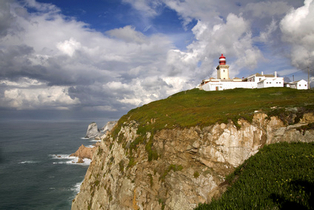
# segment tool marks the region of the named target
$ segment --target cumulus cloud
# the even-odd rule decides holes
[[[280,28],[282,32],[282,40],[290,44],[291,46],[291,52],[289,56],[293,65],[299,68],[303,69],[310,65],[312,66],[314,63],[314,26],[313,22],[314,18],[314,0],[304,0],[304,6],[300,7],[296,9],[292,9],[280,22]]]
[[[70,56],[73,56],[74,52],[79,49],[81,48],[81,44],[74,39],[72,38],[68,39],[70,40],[66,40],[63,42],[59,42],[56,47],[61,51],[66,54]]]
[[[135,31],[135,28],[131,26],[124,26],[126,27],[111,30],[106,33],[110,35],[111,36],[120,39],[129,43],[129,42],[133,42],[141,44],[147,42],[146,37],[141,33],[137,31]]]
[[[251,34],[249,22],[242,17],[231,13],[226,17],[226,23],[217,24],[211,27],[210,24],[199,20],[196,26],[192,30],[197,40],[188,46],[189,50],[193,52],[198,59],[198,60],[205,61],[204,65],[202,64],[203,71],[208,71],[208,66],[215,65],[206,59],[208,57],[210,58],[218,55],[221,53],[223,53],[229,57],[233,57],[236,58],[232,64],[232,70],[230,76],[234,77],[238,73],[240,69],[244,67],[253,69],[255,68],[259,60],[263,58],[262,54],[258,48],[253,45],[252,34]]]
[[[3,97],[0,99],[2,107],[8,107],[15,108],[19,110],[32,109],[56,109],[60,110],[69,109],[72,105],[79,104],[79,98],[71,98],[68,93],[68,88],[60,86],[48,87],[35,80],[31,80],[27,78],[25,82],[15,84],[9,81],[2,81],[2,86],[3,84],[10,88],[5,88],[3,93]]]

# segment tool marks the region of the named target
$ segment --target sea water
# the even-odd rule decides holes
[[[80,185],[83,180],[88,167],[88,162],[84,164],[74,164],[75,160],[69,157],[70,154],[75,152],[82,143],[86,146],[96,143],[87,139],[81,138],[85,135],[88,124],[87,122],[24,122],[0,122],[0,209],[8,210],[11,209],[17,210],[21,209],[48,210],[70,210],[72,201],[79,190]]]

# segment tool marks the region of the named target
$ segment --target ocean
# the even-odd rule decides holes
[[[17,210],[21,209],[26,210],[70,210],[72,201],[79,190],[80,185],[83,180],[89,164],[74,164],[73,159],[69,159],[69,155],[77,150],[82,143],[86,146],[96,143],[84,138],[89,122],[64,122],[22,121],[20,122],[0,122],[0,209],[7,210],[13,209]]]

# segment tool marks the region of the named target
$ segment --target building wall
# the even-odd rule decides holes
[[[297,82],[296,87],[298,89],[308,89],[307,82],[304,80],[299,80],[301,81]]]
[[[227,65],[219,65],[217,68],[218,72],[217,70],[217,79],[229,79],[229,66]]]
[[[257,88],[261,88],[276,87],[284,87],[284,79],[281,77],[276,77],[274,78],[267,78],[263,80],[262,81],[257,83]]]
[[[247,88],[252,89],[257,87],[255,82],[209,82],[200,87],[203,90],[208,91],[223,90],[239,88]]]

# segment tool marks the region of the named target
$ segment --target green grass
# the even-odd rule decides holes
[[[265,146],[256,155],[251,157],[235,170],[232,174],[228,176],[225,183],[231,185],[219,200],[214,200],[209,204],[200,204],[196,210],[215,209],[314,209],[314,144],[300,143],[281,143]]]
[[[237,89],[221,91],[212,91],[208,92],[196,89],[181,92],[173,95],[163,100],[155,101],[141,107],[136,108],[130,111],[119,120],[118,125],[112,133],[115,139],[123,123],[129,121],[134,120],[139,124],[138,133],[144,134],[148,131],[154,133],[159,130],[166,128],[171,129],[177,127],[182,128],[186,127],[199,126],[201,127],[223,122],[226,123],[231,119],[239,129],[236,121],[241,118],[251,121],[255,110],[260,110],[273,115],[277,115],[281,113],[284,108],[302,107],[304,113],[308,110],[314,110],[314,91],[310,90],[297,90],[289,88],[267,88],[263,89]],[[279,107],[283,109],[276,111],[270,107]],[[294,112],[292,111],[284,111],[287,112]],[[155,122],[152,123],[152,118]]]

